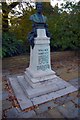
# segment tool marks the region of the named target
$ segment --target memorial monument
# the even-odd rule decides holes
[[[76,88],[70,84],[58,77],[55,73],[51,68],[50,51],[50,41],[51,35],[48,30],[48,26],[46,23],[47,18],[42,14],[42,8],[43,10],[42,3],[40,2],[38,3],[36,3],[36,5],[37,13],[32,15],[31,15],[30,19],[33,23],[32,27],[32,31],[28,34],[28,40],[30,44],[30,63],[28,68],[26,68],[25,74],[21,76],[11,77],[10,76],[9,81],[12,87],[16,97],[22,109],[23,109],[40,104],[48,101],[65,95],[66,94],[68,94],[77,90],[77,88]]]

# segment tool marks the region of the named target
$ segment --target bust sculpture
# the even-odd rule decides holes
[[[47,18],[43,15],[42,16],[42,11],[43,7],[42,9],[42,3],[40,2],[38,3],[36,3],[36,5],[37,13],[32,15],[31,14],[30,20],[31,20],[35,23],[46,23]]]
[[[48,25],[46,24],[47,18],[47,17],[42,14],[43,7],[41,2],[37,2],[36,5],[37,13],[30,16],[30,19],[33,23],[32,27],[32,31],[28,34],[28,40],[30,44],[32,47],[33,50],[34,46],[34,38],[37,37],[37,29],[45,29],[46,31],[46,35],[47,37],[51,37],[51,36],[48,30]]]

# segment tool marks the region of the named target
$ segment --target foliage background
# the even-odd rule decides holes
[[[62,8],[58,8],[57,4],[54,8],[48,3],[43,3],[44,11],[43,9],[43,13],[46,17],[47,15],[48,20],[47,22],[49,27],[49,31],[50,31],[53,37],[52,36],[51,43],[51,51],[69,50],[79,50],[80,46],[80,26],[79,28],[80,20],[80,2],[76,3],[71,2],[67,2],[63,5],[62,3]],[[27,38],[28,33],[30,32],[32,28],[32,24],[30,20],[29,19],[30,15],[35,13],[35,9],[32,7],[28,5],[25,9],[21,9],[19,5],[19,7],[22,11],[22,15],[17,17],[15,17],[15,11],[12,9],[10,12],[14,13],[12,14],[14,15],[10,18],[6,18],[10,21],[11,26],[10,24],[9,27],[7,31],[3,32],[3,38],[2,36],[3,42],[3,47],[2,52],[3,57],[12,56],[25,53],[25,52],[29,52],[29,44]],[[6,22],[3,22],[3,26],[5,23]],[[21,13],[17,13],[18,15]],[[26,8],[31,8],[29,9]],[[5,27],[3,30],[4,31]],[[4,10],[4,7],[3,8]]]

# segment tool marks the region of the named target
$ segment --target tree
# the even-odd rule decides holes
[[[54,19],[52,16],[51,22],[49,22],[50,30],[54,37],[53,41],[52,39],[51,41],[51,45],[52,47],[57,49],[60,50],[60,49],[64,50],[69,49],[76,50],[80,48],[80,42],[79,44],[80,39],[79,41],[80,37],[80,30],[79,26],[80,20],[80,6],[79,2],[77,3],[68,2],[63,6],[62,10],[63,9],[59,15],[58,14],[54,14]]]
[[[29,1],[28,2],[24,2],[26,5],[24,6],[26,6],[24,10],[23,3],[23,2],[12,2],[9,4],[6,3],[8,2],[2,2],[2,24],[3,32],[7,32],[9,29],[9,21],[8,23],[9,17],[9,13],[12,12],[14,14],[17,12],[17,15],[21,15],[21,13],[23,17],[25,10],[25,9],[28,10],[26,9],[27,7],[29,11],[30,10],[32,9],[32,6]],[[17,6],[18,4],[18,9],[19,7],[20,11],[22,11],[22,12],[16,11],[16,12],[12,9],[15,8]]]
[[[8,17],[9,13],[13,8],[19,4],[19,2],[14,2],[9,5],[8,6],[7,2],[2,2],[2,30],[3,32],[7,32],[9,29]]]
[[[51,2],[43,2],[43,13],[45,16],[49,16],[53,15],[53,8],[50,3]]]

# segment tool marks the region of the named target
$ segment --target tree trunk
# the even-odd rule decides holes
[[[2,17],[2,32],[8,32],[9,28],[8,19],[8,13],[5,12],[7,11],[4,11]]]
[[[2,2],[2,32],[7,32],[9,27],[8,24],[8,15],[9,11],[8,13],[8,7],[6,2]]]

